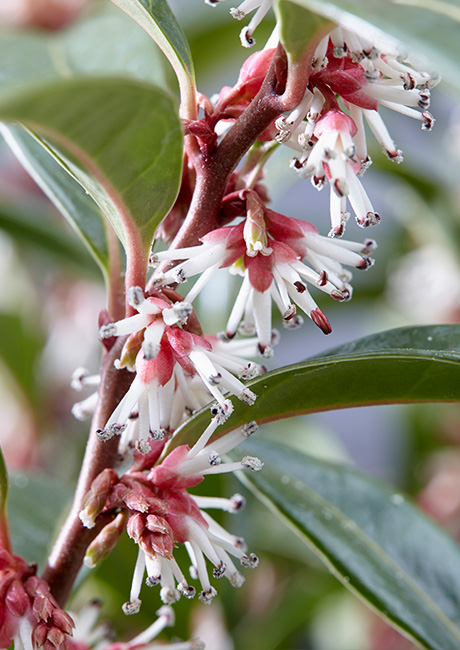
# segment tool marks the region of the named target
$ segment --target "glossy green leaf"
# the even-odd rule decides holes
[[[289,56],[294,60],[300,59],[307,50],[312,48],[311,42],[314,42],[314,48],[319,40],[337,25],[334,22],[320,15],[293,3],[288,0],[279,0],[275,8],[279,26],[280,34],[280,39]]]
[[[162,50],[170,62],[177,76],[181,92],[181,98],[184,111],[184,117],[194,118],[196,101],[195,96],[195,86],[193,65],[189,45],[181,28],[170,9],[167,0],[111,0],[122,9],[140,25],[144,28]]]
[[[0,100],[0,119],[7,122],[18,121],[40,135],[60,163],[88,192],[108,218],[120,239],[127,249],[146,255],[150,247],[156,227],[174,202],[179,186],[181,175],[183,135],[181,125],[172,100],[161,90],[141,82],[127,79],[103,78],[87,78],[50,82],[24,92],[9,94]]]
[[[460,325],[441,325],[391,330],[370,336],[350,344],[336,348],[328,354],[293,365],[269,372],[247,383],[248,387],[259,396],[251,408],[233,398],[234,413],[218,430],[219,436],[250,420],[255,420],[260,423],[313,412],[379,404],[456,401],[460,399]],[[210,417],[209,408],[204,408],[179,428],[169,444],[168,448],[186,443],[193,444],[207,425]]]
[[[456,650],[460,645],[460,549],[453,539],[427,518],[421,511],[392,489],[348,467],[315,459],[282,445],[262,440],[261,435],[259,440],[253,438],[245,444],[245,452],[259,456],[265,464],[261,472],[240,475],[265,504],[293,527],[344,585],[359,596],[395,626],[422,646],[431,650]]]
[[[8,509],[11,538],[14,552],[20,555],[30,562],[37,562],[40,568],[44,567],[48,554],[56,533],[60,520],[72,497],[72,490],[69,485],[42,474],[36,474],[12,473],[10,479],[10,488]]]
[[[337,0],[333,3],[320,0],[291,0],[295,3],[329,18],[363,34],[367,38],[371,37],[370,27],[356,19],[358,18],[367,21],[400,42],[408,49],[423,56],[429,64],[445,79],[460,88],[459,43],[458,39],[460,18],[460,7],[456,0]]]
[[[102,269],[106,274],[110,266],[107,223],[99,207],[80,185],[76,182],[35,138],[23,128],[3,125],[2,132],[8,144],[24,167],[77,233]],[[28,238],[35,244],[66,259],[78,263],[84,267],[88,266],[79,248],[61,232],[43,222],[37,214],[7,214],[3,211],[0,215],[0,226],[14,235],[23,239]]]

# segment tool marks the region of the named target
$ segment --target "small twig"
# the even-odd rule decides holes
[[[99,518],[95,527],[89,530],[82,525],[79,516],[84,498],[95,477],[104,469],[113,466],[116,460],[119,440],[118,435],[106,442],[99,440],[96,434],[97,429],[103,428],[114,409],[128,389],[134,375],[126,370],[117,370],[114,366],[114,360],[119,357],[124,340],[120,338],[104,356],[102,362],[98,407],[94,415],[80,475],[71,510],[53,548],[42,576],[50,586],[53,595],[61,606],[64,606],[82,564],[86,549],[102,527],[99,523]]]

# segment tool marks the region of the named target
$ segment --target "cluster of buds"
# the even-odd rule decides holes
[[[74,625],[72,618],[63,610],[59,606],[51,594],[48,584],[36,575],[37,567],[26,563],[22,558],[9,552],[1,547],[0,552],[0,648],[8,648],[14,643],[15,647],[30,650],[41,648],[45,650],[71,650],[70,639]]]
[[[114,520],[104,527],[89,548],[85,559],[87,566],[93,567],[110,552],[126,527],[129,535],[139,547],[138,558],[134,572],[130,598],[123,608],[126,614],[137,613],[141,603],[139,598],[143,577],[147,574],[146,585],[161,585],[160,596],[165,604],[173,604],[182,595],[191,599],[195,594],[195,588],[190,585],[174,557],[174,548],[179,544],[184,544],[189,554],[192,565],[191,574],[202,583],[198,598],[208,605],[217,593],[211,585],[205,563],[205,556],[214,567],[213,574],[214,578],[226,577],[234,587],[240,587],[245,580],[234,564],[233,557],[244,567],[255,567],[258,563],[257,556],[247,553],[243,540],[230,534],[209,516],[204,510],[210,508],[219,508],[228,512],[238,512],[244,505],[244,498],[236,494],[230,499],[196,496],[189,494],[188,490],[202,482],[205,476],[245,469],[257,471],[263,467],[261,461],[254,457],[244,457],[240,462],[223,462],[222,455],[228,453],[255,431],[257,427],[253,422],[210,443],[212,437],[220,423],[219,417],[215,417],[194,446],[181,445],[166,455],[163,461],[156,465],[164,448],[164,441],[151,441],[149,454],[135,453],[134,464],[120,478],[114,470],[106,469],[95,480],[87,495],[80,516],[82,523],[90,529],[101,513],[117,513]]]

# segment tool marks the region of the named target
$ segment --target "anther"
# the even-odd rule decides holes
[[[257,398],[257,394],[246,388],[238,394],[238,399],[251,406],[252,406]]]
[[[402,163],[404,159],[404,154],[402,150],[398,149],[390,151],[391,150],[384,150],[384,152],[389,159],[393,162],[397,163],[398,164]],[[423,126],[422,124],[422,128],[423,130]]]
[[[242,434],[246,437],[250,436],[258,430],[258,425],[256,421],[251,421],[241,426],[241,430]]]
[[[218,453],[214,451],[210,451],[208,455],[208,462],[210,466],[214,467],[218,466],[222,463],[222,459]]]
[[[218,374],[208,376],[207,380],[208,382],[211,386],[215,386],[219,384],[222,378],[222,376],[220,373],[216,373]]]
[[[140,286],[131,287],[128,291],[128,302],[132,307],[137,309],[145,300],[144,293]]]
[[[163,440],[167,434],[167,430],[163,428],[158,428],[160,429],[155,429],[152,431],[150,431],[150,435],[153,440]]]
[[[318,286],[323,286],[327,284],[328,280],[328,275],[326,271],[324,270],[322,270],[320,274],[319,278],[317,281]]]
[[[424,119],[421,128],[424,131],[431,131],[435,122],[435,118],[427,111],[422,112],[422,116]]]
[[[168,605],[171,605],[179,600],[180,594],[178,590],[171,587],[163,587],[160,591],[160,597],[163,602]]]
[[[246,568],[255,568],[258,566],[259,562],[259,558],[253,553],[250,554],[242,557],[240,561],[241,565],[245,567]]]
[[[240,39],[242,46],[248,48],[253,46],[256,42],[251,33],[249,29],[249,27],[246,27],[241,30],[240,35]]]
[[[246,380],[256,377],[259,373],[259,370],[258,365],[252,362],[249,362],[239,373],[239,377]]]
[[[303,325],[304,321],[303,317],[302,316],[297,314],[292,319],[283,321],[283,324],[284,328],[289,329],[296,329]]]
[[[231,16],[235,19],[238,20],[242,20],[246,15],[246,13],[238,8],[231,8],[230,11]]]
[[[213,569],[213,577],[217,579],[222,578],[227,568],[227,566],[222,560],[219,565]]]
[[[136,599],[130,602],[125,602],[122,606],[122,610],[125,615],[132,615],[138,613],[140,609],[141,605],[141,600],[137,597]]]
[[[244,584],[245,580],[244,576],[238,571],[233,572],[229,577],[229,581],[232,586],[236,588],[239,588]]]
[[[195,596],[196,592],[195,588],[192,586],[185,584],[187,583],[179,582],[177,586],[177,590],[185,597],[189,599],[193,598]]]
[[[187,277],[185,272],[182,268],[178,268],[173,271],[173,275],[174,281],[180,284],[184,283],[187,281]]]
[[[253,471],[260,471],[263,467],[264,464],[259,458],[255,457],[246,456],[242,459],[241,463],[244,468],[250,469]]]
[[[145,440],[140,440],[136,441],[135,446],[136,450],[143,455],[144,455],[148,454],[151,450],[149,445],[147,441]]]
[[[231,508],[228,510],[233,514],[240,511],[244,508],[246,504],[246,500],[245,499],[241,494],[237,493],[230,498]]]
[[[201,601],[205,604],[209,605],[215,597],[217,595],[217,591],[211,586],[209,589],[204,591],[200,592],[198,596]]]
[[[99,336],[103,339],[112,337],[117,335],[116,332],[117,332],[117,328],[115,323],[108,323],[104,325],[99,329]]]

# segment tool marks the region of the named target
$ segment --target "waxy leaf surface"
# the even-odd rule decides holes
[[[156,228],[175,200],[181,176],[183,133],[172,99],[161,90],[139,81],[113,78],[86,78],[49,82],[21,93],[6,94],[0,101],[0,119],[7,122],[20,122],[36,133],[50,148],[59,162],[84,188],[107,216],[120,239],[127,249],[147,253]]]
[[[248,474],[240,471],[239,476],[270,509],[274,511],[300,535],[342,583],[366,602],[393,625],[424,647],[433,650],[456,650],[460,645],[460,548],[452,539],[401,494],[349,467],[316,459],[280,444],[264,440],[260,434],[255,434],[243,447],[244,452],[260,457],[265,464],[262,471]]]
[[[43,145],[22,127],[2,125],[2,132],[8,144],[24,167],[77,233],[88,248],[104,273],[110,269],[109,239],[108,225],[100,209],[91,197],[75,179],[70,176]],[[6,223],[7,215],[0,215],[0,227],[19,229],[17,236],[23,238],[28,235],[35,245],[40,245],[66,257],[82,262],[80,251],[60,233],[56,233],[56,228],[51,233],[41,221],[33,217],[18,217],[15,224],[11,219]]]
[[[329,19],[318,14],[310,11],[288,0],[279,0],[275,8],[280,31],[280,39],[289,57],[294,60],[300,59],[303,54],[308,50],[312,50],[311,43],[313,39],[315,43],[336,26],[334,22]]]
[[[255,404],[249,408],[233,397],[234,413],[218,430],[217,435],[221,435],[251,420],[261,423],[303,414],[345,408],[383,404],[430,402],[452,402],[460,399],[460,325],[441,325],[389,330],[334,349],[330,353],[293,365],[269,372],[247,383],[248,387],[258,395]],[[184,443],[193,444],[208,424],[210,416],[209,408],[205,407],[180,427],[168,446],[169,449]]]
[[[189,46],[186,38],[180,26],[176,20],[166,0],[111,0],[122,9],[141,26],[154,40],[169,60],[177,76],[181,92],[183,105],[185,110],[184,117],[194,118],[196,100],[195,95],[195,86],[193,64]]]

